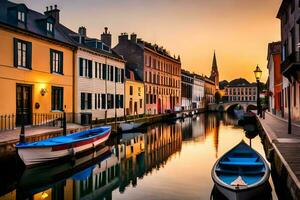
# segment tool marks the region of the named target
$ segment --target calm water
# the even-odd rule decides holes
[[[202,114],[194,118],[188,118],[181,122],[159,124],[149,127],[145,133],[124,134],[118,137],[109,139],[105,147],[100,148],[95,152],[86,155],[69,162],[24,170],[14,161],[7,161],[5,166],[7,171],[0,173],[0,200],[5,199],[132,199],[210,199],[214,185],[211,178],[211,168],[217,159],[243,139],[249,144],[249,140],[245,135],[243,129],[235,125],[237,122],[227,115],[206,115]],[[252,147],[265,156],[263,148],[258,136],[251,140]],[[277,199],[273,188],[272,199]],[[270,178],[271,187],[273,185]],[[214,192],[214,196],[218,193]]]

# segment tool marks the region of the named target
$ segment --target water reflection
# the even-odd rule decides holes
[[[213,186],[210,175],[210,171],[216,159],[237,143],[240,139],[245,137],[241,128],[236,128],[237,121],[228,115],[202,114],[195,117],[171,123],[158,124],[148,127],[146,133],[136,133],[124,134],[119,137],[111,138],[106,145],[93,152],[80,157],[70,162],[29,169],[25,170],[22,176],[16,180],[17,184],[12,185],[1,199],[143,199],[209,199]],[[256,140],[255,146],[262,145]]]

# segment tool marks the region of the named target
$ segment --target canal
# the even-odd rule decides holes
[[[111,199],[193,199],[224,199],[220,193],[214,189],[214,185],[211,176],[211,169],[217,159],[243,139],[249,144],[251,139],[246,137],[242,127],[237,126],[237,120],[226,114],[201,114],[196,117],[187,118],[183,121],[178,121],[152,125],[143,133],[132,133],[110,138],[105,146],[100,147],[97,151],[88,153],[70,161],[33,168],[24,170],[15,158],[1,161],[0,184],[0,199]],[[264,156],[265,154],[259,136],[255,136],[251,141],[252,147]],[[273,188],[272,178],[269,179],[272,191],[264,193],[261,199],[278,199]]]

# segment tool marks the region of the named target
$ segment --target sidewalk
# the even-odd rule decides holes
[[[258,118],[260,122],[261,126],[267,137],[271,147],[265,146],[267,154],[273,150],[274,154],[271,159],[272,164],[275,166],[274,168],[281,178],[286,181],[286,186],[293,198],[294,199],[300,199],[300,151],[300,126],[297,124],[292,124],[292,134],[288,134],[288,123],[286,120],[273,115],[267,112],[265,115],[265,119]]]
[[[42,127],[25,127],[25,136],[26,138],[36,136],[48,135],[53,134],[57,134],[63,131],[63,129],[62,128],[54,127],[46,127],[40,126]],[[0,132],[0,146],[3,145],[11,143],[17,143],[19,140],[20,128],[15,128],[17,129],[6,131],[4,131]],[[83,129],[86,127],[80,125],[74,124],[67,124],[67,132],[72,132],[76,130]]]

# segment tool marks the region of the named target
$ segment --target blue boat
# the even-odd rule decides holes
[[[42,163],[59,159],[65,157],[69,156],[73,156],[79,153],[96,147],[104,142],[109,138],[111,131],[111,126],[101,126],[103,127],[98,127],[88,130],[67,135],[68,136],[60,136],[51,138],[44,140],[29,143],[25,142],[19,143],[16,146],[19,155],[22,160],[26,166],[30,166],[35,165]]]
[[[264,159],[259,153],[254,150],[243,141],[238,144],[220,158],[215,164],[212,170],[212,178],[215,184],[219,191],[223,193],[228,199],[238,200],[243,199],[243,200],[252,199],[260,193],[264,191],[267,185],[270,174],[270,170],[268,165]]]

